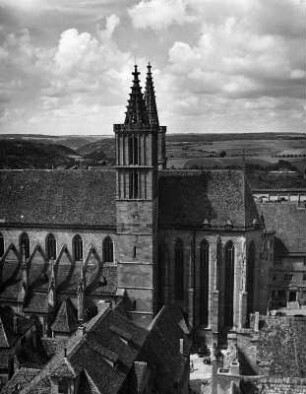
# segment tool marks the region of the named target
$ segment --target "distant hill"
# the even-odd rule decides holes
[[[83,146],[76,152],[82,156],[83,156],[84,160],[90,165],[98,166],[103,165],[115,165],[115,142],[114,138],[104,138],[96,142],[91,143]]]
[[[176,134],[167,134],[167,141],[171,143],[176,142],[212,142],[221,141],[244,140],[284,140],[306,140],[305,134],[301,133],[227,133],[223,134],[199,133],[178,133]]]
[[[46,144],[55,144],[65,146],[69,148],[74,150],[78,149],[87,144],[100,140],[104,136],[80,136],[70,135],[60,136],[44,135],[22,134],[0,134],[0,139],[9,140],[15,140],[28,141]]]
[[[74,165],[81,157],[73,150],[63,146],[55,144],[49,144],[38,142],[32,140],[12,139],[2,139],[0,142],[0,168],[5,169],[11,169],[38,168],[42,169],[46,168],[68,168]]]
[[[166,138],[168,162],[168,168],[241,168],[243,164],[242,155],[244,151],[248,176],[253,188],[299,187],[306,187],[306,165],[305,157],[297,154],[304,150],[306,145],[306,135],[299,133],[290,134],[282,133],[251,133],[247,134],[168,134]],[[45,168],[98,167],[115,165],[115,142],[114,137],[100,136],[55,136],[33,135],[0,135],[0,168]],[[285,158],[277,156],[280,152],[290,153]],[[292,150],[295,154],[291,155]]]

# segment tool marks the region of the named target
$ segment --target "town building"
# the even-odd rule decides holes
[[[190,332],[181,311],[174,307],[163,307],[154,318],[149,326],[145,329],[136,325],[126,314],[121,301],[114,308],[105,305],[96,316],[82,326],[62,344],[41,369],[35,369],[22,366],[3,389],[0,394],[18,393],[23,394],[41,393],[50,394],[71,394],[75,393],[90,394],[136,394],[160,393],[179,394],[189,394],[189,368]],[[164,350],[167,342],[167,351]]]
[[[105,170],[0,170],[0,219],[1,279],[0,302],[27,316],[36,316],[40,321],[44,335],[56,334],[54,318],[62,302],[69,297],[77,312],[77,320],[80,324],[96,314],[102,300],[114,305],[121,299],[125,299],[128,313],[135,322],[144,327],[148,326],[163,305],[175,304],[183,310],[200,344],[218,344],[223,334],[247,325],[249,314],[255,311],[266,313],[269,295],[268,280],[270,267],[262,257],[264,245],[269,245],[267,238],[271,237],[265,230],[252,195],[244,170],[170,170],[166,168],[165,127],[159,125],[151,68],[149,64],[146,80],[145,93],[142,93],[137,65],[133,73],[133,81],[124,123],[114,125],[116,152],[116,167]]]

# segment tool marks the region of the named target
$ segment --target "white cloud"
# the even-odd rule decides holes
[[[149,28],[156,30],[165,29],[174,24],[182,25],[186,23],[194,21],[194,17],[188,14],[187,5],[188,5],[186,0],[148,0],[150,1],[141,0],[139,3],[129,9],[129,13],[134,27],[142,29]]]
[[[94,38],[87,32],[79,34],[76,29],[70,29],[63,32],[60,39],[57,51],[55,55],[55,63],[60,71],[67,71],[69,72],[72,67],[77,65],[80,67],[89,67],[90,63],[95,61],[96,55],[99,45],[98,41]]]
[[[106,26],[104,30],[100,30],[98,24],[98,35],[101,41],[102,40],[103,41],[111,39],[115,30],[120,23],[120,19],[117,15],[113,14],[106,18]]]

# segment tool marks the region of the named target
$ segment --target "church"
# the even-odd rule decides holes
[[[56,318],[66,313],[69,321],[69,309],[75,308],[77,326],[89,319],[106,303],[112,305],[123,299],[127,313],[140,326],[147,327],[163,305],[176,304],[183,312],[193,330],[195,342],[218,345],[226,333],[248,326],[249,314],[255,312],[266,313],[268,305],[268,284],[269,262],[263,259],[263,252],[268,248],[273,251],[273,239],[266,230],[258,212],[244,170],[179,170],[167,169],[166,145],[166,127],[159,124],[152,72],[150,63],[147,69],[144,94],[141,87],[138,68],[135,66],[124,124],[114,124],[116,151],[116,166],[109,169],[31,170],[0,170],[0,303],[27,317],[33,317],[39,321],[45,336],[68,335],[69,329],[62,333]]]

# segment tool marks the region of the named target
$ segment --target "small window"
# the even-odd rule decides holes
[[[306,273],[304,273],[303,276],[303,281],[306,281]]]
[[[130,199],[134,199],[139,198],[139,175],[137,171],[131,171],[129,175],[129,197]]]
[[[48,234],[48,235],[46,238],[46,250],[47,258],[50,260],[55,260],[56,258],[56,241],[54,236],[52,235],[54,234]]]
[[[178,300],[183,300],[184,298],[184,249],[183,242],[179,239],[176,240],[174,253],[175,255],[175,298]]]
[[[72,242],[73,250],[73,256],[75,261],[79,261],[83,259],[83,250],[82,239],[79,234],[75,235]]]
[[[138,154],[139,156],[138,141],[138,137],[135,135],[134,135],[129,138],[128,151],[129,164],[131,165],[135,165],[138,164],[139,160]]]
[[[293,279],[293,274],[285,274],[284,276],[284,280],[289,281]]]
[[[30,249],[29,238],[27,234],[26,233],[22,233],[19,240],[20,253],[25,253],[25,257],[28,258],[29,258],[30,254]]]
[[[136,258],[137,256],[137,248],[135,245],[133,248],[133,258]]]
[[[106,237],[103,242],[103,261],[106,262],[112,262],[114,261],[113,252],[113,242],[110,237]]]
[[[3,256],[4,252],[4,239],[2,233],[0,233],[0,257]]]

